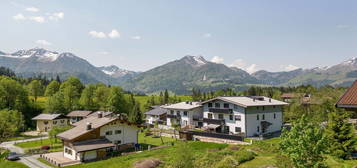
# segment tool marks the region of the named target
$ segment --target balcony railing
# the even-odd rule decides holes
[[[218,113],[230,114],[234,112],[233,111],[232,109],[223,109],[213,108],[209,108],[209,112]]]
[[[208,124],[212,124],[223,125],[225,124],[225,120],[221,119],[215,119],[203,118],[203,122]]]
[[[178,115],[167,114],[166,117],[169,118],[176,118],[176,119],[181,117],[182,116]]]

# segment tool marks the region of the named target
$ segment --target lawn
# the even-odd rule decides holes
[[[50,151],[52,152],[57,151],[61,151],[63,150],[63,146],[61,141],[59,140],[58,139],[56,144],[55,141],[56,140],[47,139],[43,139],[41,140],[26,142],[21,142],[14,145],[25,149],[26,150],[36,148],[41,148],[43,146],[49,146],[51,147]]]
[[[139,144],[144,144],[153,146],[151,147],[159,146],[163,145],[161,139],[162,138],[154,138],[151,136],[146,136],[145,138],[144,133],[139,133]],[[175,142],[176,140],[172,138],[166,137],[162,137],[164,144],[167,144],[171,142]]]
[[[4,160],[0,160],[0,167],[3,168],[29,168],[23,164],[19,162],[11,161]]]

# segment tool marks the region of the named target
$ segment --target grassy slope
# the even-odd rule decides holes
[[[17,146],[25,149],[37,148],[41,148],[43,146],[49,146],[51,147],[50,151],[61,151],[63,150],[63,146],[61,141],[59,140],[58,139],[56,144],[55,141],[50,139],[44,139],[42,140],[33,141],[27,142],[23,142],[15,144]]]
[[[10,161],[4,160],[0,160],[0,168],[29,168],[23,164],[19,162]]]

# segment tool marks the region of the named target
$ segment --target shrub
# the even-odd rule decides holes
[[[215,168],[236,168],[239,164],[236,159],[232,156],[228,156],[224,157],[224,159],[220,161],[216,164]]]
[[[247,161],[253,160],[255,158],[256,154],[251,151],[242,150],[240,151],[235,152],[235,156],[236,160],[239,164],[241,164]]]
[[[42,145],[41,150],[49,150],[50,148],[50,146],[43,146]]]
[[[275,165],[280,168],[293,168],[293,166],[289,158],[283,155],[277,155],[275,158]]]

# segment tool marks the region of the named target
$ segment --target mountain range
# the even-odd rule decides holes
[[[60,53],[39,48],[34,49],[22,50],[12,53],[0,52],[0,66],[7,67],[15,71],[18,76],[28,77],[38,75],[43,75],[49,77],[54,77],[58,75],[63,79],[71,75],[79,77],[83,83],[93,83],[100,82],[113,85],[120,85],[127,90],[146,93],[153,93],[167,89],[178,94],[184,94],[189,93],[192,88],[199,88],[204,91],[226,88],[244,89],[252,85],[269,86],[294,86],[304,84],[311,84],[318,87],[323,85],[340,86],[349,86],[353,81],[357,79],[357,58],[352,58],[339,64],[330,67],[305,69],[298,69],[286,72],[270,72],[263,70],[250,74],[241,69],[220,64],[208,61],[201,56],[185,56],[182,58],[154,68],[144,72],[138,72],[122,69],[114,65],[97,67],[91,64],[87,61],[69,52]]]

